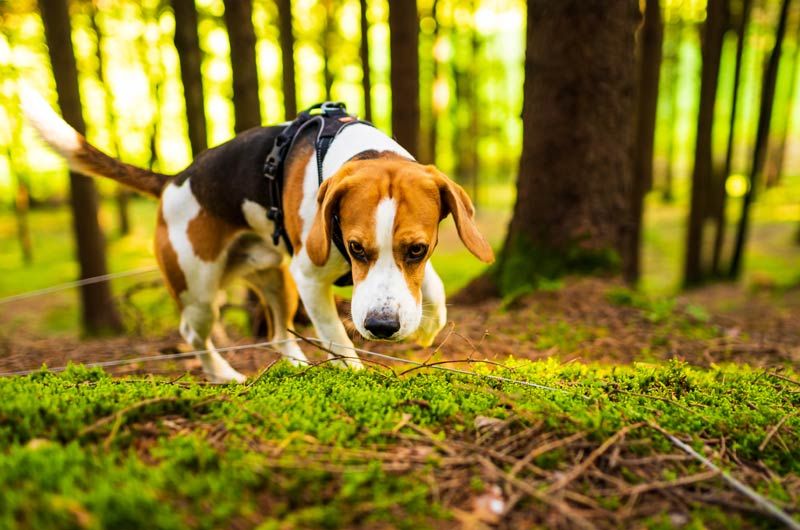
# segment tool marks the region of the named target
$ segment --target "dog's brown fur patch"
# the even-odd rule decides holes
[[[201,209],[197,216],[189,222],[187,229],[187,235],[196,256],[203,261],[214,261],[227,246],[231,239],[240,229],[226,221],[209,213],[205,209]]]
[[[299,213],[302,200],[305,171],[309,158],[315,154],[310,138],[303,138],[298,140],[292,151],[292,155],[287,162],[284,175],[283,205],[285,214],[284,224],[296,254],[303,245],[302,236],[302,220]]]
[[[155,255],[159,266],[166,281],[167,288],[172,297],[180,304],[180,294],[187,289],[187,283],[183,272],[179,265],[177,255],[170,241],[168,233],[168,229],[160,206],[159,205],[155,235]]]

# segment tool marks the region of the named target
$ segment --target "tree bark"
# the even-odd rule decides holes
[[[725,187],[726,182],[731,173],[735,139],[735,129],[737,118],[739,90],[746,33],[752,6],[752,0],[742,0],[742,10],[736,32],[737,36],[737,43],[732,90],[732,99],[725,159],[722,171],[715,183],[714,219],[715,231],[711,262],[711,272],[714,277],[722,276],[721,266],[723,243],[725,238],[727,193]]]
[[[261,124],[258,77],[255,48],[256,44],[256,37],[252,19],[252,0],[224,0],[225,10],[225,21],[229,36],[233,83],[233,100],[235,115],[234,129],[237,134]],[[266,337],[271,334],[263,307],[257,294],[251,290],[248,293],[246,305],[250,321],[250,327],[255,337]]]
[[[712,153],[712,138],[715,102],[718,82],[723,40],[726,24],[726,0],[708,0],[707,12],[703,35],[701,84],[695,152],[695,159],[692,180],[690,210],[687,234],[686,256],[684,270],[684,286],[692,286],[701,283],[705,277],[702,260],[704,224],[709,212],[710,194],[712,187],[713,158]]]
[[[632,180],[631,154],[636,73],[634,33],[639,19],[638,4],[635,0],[612,2],[597,0],[531,0],[528,5],[528,23],[523,112],[523,146],[519,169],[517,201],[495,277],[501,294],[508,294],[537,283],[539,279],[555,277],[567,272],[618,271],[629,229],[628,203]]]
[[[361,34],[360,49],[360,57],[362,68],[362,89],[364,96],[364,120],[372,122],[372,109],[371,92],[372,88],[371,79],[369,36],[368,0],[360,0],[360,30]]]
[[[683,23],[679,20],[673,25],[677,26],[675,30],[676,34],[675,43],[670,49],[668,61],[669,71],[666,98],[669,102],[669,113],[667,130],[668,134],[666,153],[666,164],[662,194],[662,200],[669,203],[674,199],[673,192],[673,184],[675,168],[675,159],[674,161],[676,128],[678,111],[678,84],[680,68],[680,49],[683,39]]]
[[[175,31],[174,40],[180,61],[181,75],[183,84],[189,136],[193,156],[195,156],[207,148],[207,130],[204,103],[204,95],[201,68],[202,64],[202,54],[199,43],[198,28],[198,16],[194,0],[170,0],[173,9],[175,20]]]
[[[96,40],[97,77],[104,90],[104,99],[106,114],[106,123],[110,140],[110,151],[113,156],[119,156],[119,144],[114,106],[114,99],[113,92],[105,77],[105,55],[103,50],[104,42],[104,36],[97,20],[98,12],[98,6],[94,0],[91,6],[91,13],[89,19],[91,28]],[[122,236],[130,233],[130,225],[129,204],[130,192],[122,186],[117,186],[115,196],[119,231]]]
[[[799,88],[796,83],[800,64],[800,24],[798,24],[795,39],[795,44],[791,59],[791,64],[788,81],[785,88],[785,93],[781,95],[787,112],[779,115],[781,123],[777,130],[778,137],[776,142],[770,144],[770,150],[765,170],[765,186],[770,187],[778,185],[783,175],[784,162],[787,146],[788,133],[791,128],[792,111],[795,101],[795,97]]]
[[[276,0],[279,18],[279,25],[280,41],[282,57],[282,83],[284,99],[285,119],[292,120],[298,115],[296,93],[294,52],[293,19],[292,13],[291,0]]]
[[[235,120],[234,129],[237,134],[253,127],[261,126],[261,113],[260,108],[258,74],[256,58],[256,37],[252,19],[252,0],[224,0],[225,12],[225,20],[228,31],[230,47],[230,58],[232,66],[233,98]]]
[[[783,0],[781,6],[774,46],[770,54],[764,74],[762,88],[758,122],[748,189],[744,195],[741,215],[738,223],[729,276],[733,279],[737,278],[741,275],[743,255],[749,228],[749,220],[750,208],[755,198],[759,175],[763,172],[769,138],[769,132],[772,116],[777,77],[783,41],[785,35],[789,9],[792,0]]]
[[[436,164],[437,154],[438,126],[438,121],[440,117],[440,109],[437,108],[435,98],[435,88],[441,72],[440,62],[435,55],[435,50],[441,34],[441,27],[438,15],[439,7],[439,0],[433,0],[431,8],[431,16],[435,24],[432,36],[432,44],[430,50],[432,65],[432,76],[429,95],[431,103],[430,112],[430,125],[427,137],[427,155],[430,163]]]
[[[334,47],[333,40],[334,32],[333,28],[334,20],[334,7],[330,0],[321,0],[325,11],[325,15],[321,46],[323,61],[323,79],[325,95],[326,100],[332,100],[332,91],[334,80],[334,75],[331,66],[331,57]]]
[[[147,166],[150,170],[155,170],[159,160],[157,144],[159,131],[159,119],[162,107],[164,75],[164,70],[162,64],[162,37],[159,29],[153,42],[146,38],[142,33],[137,40],[139,58],[142,64],[149,82],[151,98],[155,108],[151,121],[148,141],[149,145],[149,155]],[[157,9],[154,13],[142,6],[142,18],[149,22],[153,20],[158,21]],[[148,55],[148,47],[153,47],[156,60],[151,61]]]
[[[405,147],[414,156],[418,155],[419,145],[420,113],[419,82],[418,25],[416,0],[393,0],[389,6],[390,46],[391,50],[391,73],[392,130],[399,143]]]
[[[663,27],[659,0],[647,0],[644,15],[644,22],[639,34],[638,79],[638,88],[635,133],[636,142],[633,160],[633,181],[631,191],[631,230],[623,266],[624,277],[629,284],[636,284],[640,275],[640,247],[644,199],[647,191],[652,188],[653,178],[653,162],[661,61],[662,57]]]
[[[38,0],[41,14],[60,106],[64,119],[80,133],[85,135],[85,126],[82,114],[77,70],[71,37],[71,28],[67,0]],[[89,178],[70,171],[70,199],[81,279],[107,274],[105,240],[98,221],[98,197],[93,181]],[[84,333],[91,335],[122,331],[122,323],[112,298],[109,282],[103,282],[81,287],[82,319]]]

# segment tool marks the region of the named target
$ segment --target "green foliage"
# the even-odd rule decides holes
[[[438,372],[397,378],[373,372],[357,373],[322,367],[303,372],[280,363],[251,386],[210,386],[187,381],[113,379],[100,370],[72,366],[63,374],[40,372],[27,377],[0,379],[0,480],[5,493],[0,499],[0,526],[7,528],[220,528],[239,520],[263,528],[348,526],[386,521],[413,529],[448,515],[430,500],[430,485],[418,470],[400,474],[384,471],[379,462],[351,452],[358,449],[392,450],[395,428],[406,420],[429,430],[441,441],[473,432],[476,416],[504,419],[513,413],[529,422],[539,421],[559,435],[588,430],[593,441],[602,441],[626,424],[653,420],[671,432],[688,437],[726,437],[728,449],[741,460],[760,460],[776,474],[800,473],[800,417],[788,416],[781,434],[783,443],[760,446],[770,428],[800,406],[800,395],[783,380],[772,378],[761,371],[733,366],[704,371],[679,363],[609,367],[514,360],[509,370],[489,367],[495,374],[557,387],[555,391]],[[666,452],[672,449],[666,438],[641,428],[628,435],[652,439],[643,452]],[[554,470],[563,465],[563,454],[555,451],[536,458],[536,466]],[[763,485],[763,493],[780,499],[786,495],[776,482]],[[465,485],[478,493],[485,487],[478,476]],[[698,522],[720,516],[697,514]],[[432,456],[428,465],[435,469],[438,457]]]

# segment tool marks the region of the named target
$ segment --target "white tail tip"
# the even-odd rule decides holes
[[[60,117],[38,91],[24,84],[20,84],[19,88],[20,106],[29,124],[35,128],[44,141],[63,156],[69,159],[73,154],[81,149],[81,135]]]

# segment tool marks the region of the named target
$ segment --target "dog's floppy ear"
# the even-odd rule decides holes
[[[463,188],[434,167],[429,166],[429,170],[432,172],[440,190],[442,207],[441,217],[445,218],[448,214],[452,214],[460,238],[470,252],[483,262],[491,264],[494,260],[494,253],[491,247],[479,231],[474,220],[475,209],[469,197]]]
[[[346,189],[346,185],[343,181],[346,174],[340,173],[323,182],[319,189],[317,197],[318,208],[305,244],[306,251],[312,263],[317,266],[323,266],[329,258],[333,225],[333,216]]]

